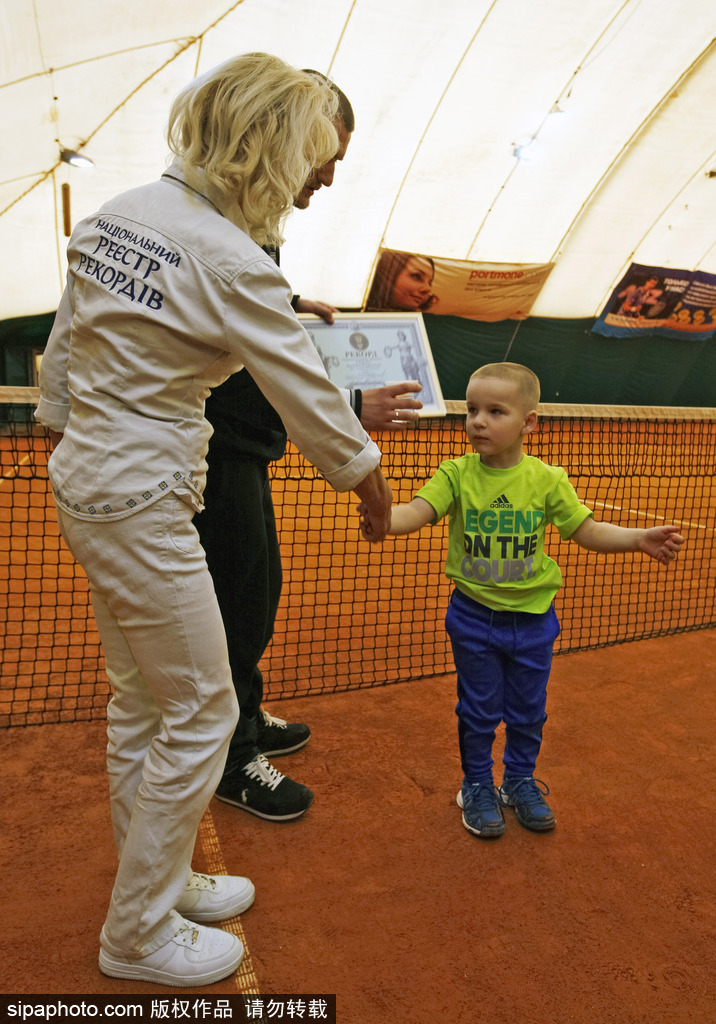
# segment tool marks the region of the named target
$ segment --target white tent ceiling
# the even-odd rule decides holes
[[[2,0],[0,8],[0,120],[3,136],[0,181],[0,319],[52,311],[59,301],[65,270],[60,185],[70,184],[73,223],[116,193],[160,176],[167,156],[164,131],[171,98],[195,75],[235,54],[260,49],[329,74],[350,97],[356,113],[357,129],[332,189],[315,195],[309,212],[291,215],[281,263],[296,292],[344,307],[361,306],[379,246],[476,261],[556,263],[531,312],[541,316],[595,316],[630,262],[716,273],[716,0],[289,0]],[[82,149],[96,164],[90,172],[59,163],[59,148]],[[513,150],[533,139],[534,160],[519,160]]]

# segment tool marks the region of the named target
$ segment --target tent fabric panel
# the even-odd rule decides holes
[[[290,218],[282,264],[296,292],[347,308],[360,308],[379,247],[491,262],[557,263],[532,311],[536,316],[593,317],[630,262],[716,271],[714,180],[706,176],[716,163],[711,105],[716,79],[716,8],[712,0],[593,0],[587,5],[561,0],[396,0],[389,4],[375,0],[218,0],[155,0],[149,5],[110,5],[91,0],[13,0],[0,6],[0,116],[8,139],[0,184],[0,246],[13,287],[0,292],[0,318],[57,307],[65,266],[58,199],[63,182],[71,186],[73,223],[119,192],[157,178],[166,164],[165,126],[171,99],[194,75],[235,54],[257,49],[276,53],[292,64],[328,72],[349,95],[357,115],[357,130],[333,188],[315,195],[310,212]],[[59,164],[59,148],[82,146],[97,165],[90,174]],[[515,158],[517,143],[536,138],[535,158],[528,163]],[[55,190],[30,187],[49,175]],[[34,246],[19,243],[28,226]]]

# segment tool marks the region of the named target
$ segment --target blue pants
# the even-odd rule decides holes
[[[553,644],[561,629],[553,606],[543,614],[520,612],[494,611],[469,598],[455,588],[446,616],[446,629],[450,637],[457,674],[458,701],[456,709],[461,760],[465,779],[469,782],[479,782],[492,778],[493,759],[492,750],[497,727],[505,721],[505,776],[524,777],[533,775],[541,744],[543,727],[546,720],[546,690],[551,667]]]

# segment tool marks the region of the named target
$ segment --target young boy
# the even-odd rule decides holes
[[[506,362],[484,365],[471,376],[467,390],[466,433],[474,453],[442,462],[434,476],[409,503],[393,508],[390,534],[409,534],[450,514],[446,575],[456,584],[445,619],[457,671],[459,744],[464,778],[458,800],[465,829],[482,838],[497,838],[505,831],[502,805],[514,807],[519,824],[535,832],[551,831],[556,820],[534,776],[546,714],[546,688],[559,624],[552,602],[563,581],[558,565],[544,553],[545,525],[553,523],[563,539],[570,538],[583,548],[606,553],[640,551],[665,564],[674,558],[684,541],[675,525],[635,529],[592,520],[592,512],[579,500],[563,469],[523,453],[523,438],[536,427],[540,388],[537,376],[523,365]],[[505,722],[504,779],[499,789],[494,786],[492,748],[499,722]],[[362,535],[368,540],[375,540],[368,512],[360,505]]]

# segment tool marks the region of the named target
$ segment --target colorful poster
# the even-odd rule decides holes
[[[664,337],[702,340],[716,333],[716,276],[699,271],[686,271],[632,264],[613,292],[604,310],[592,329],[595,333],[615,337],[628,337],[644,335],[655,335]]]
[[[381,249],[365,306],[366,311],[414,311],[453,315],[485,321],[526,318],[538,294],[552,269],[554,264],[503,264],[481,263],[431,257],[419,254]]]

